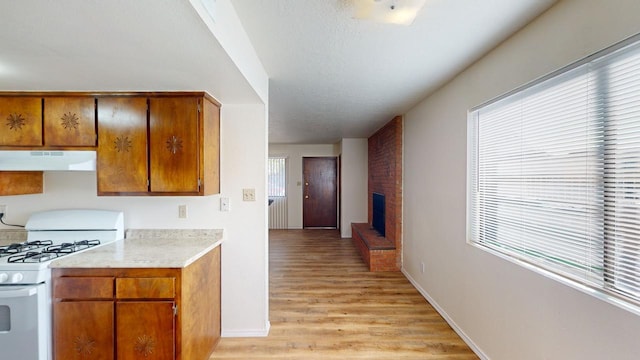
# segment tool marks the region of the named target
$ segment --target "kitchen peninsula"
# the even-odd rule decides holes
[[[89,357],[93,359],[183,359],[204,360],[209,358],[220,337],[220,256],[223,230],[163,230],[129,229],[125,239],[84,252],[81,256],[68,256],[52,263],[53,327],[54,359],[64,359]]]

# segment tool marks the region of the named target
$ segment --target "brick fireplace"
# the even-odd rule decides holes
[[[401,267],[402,237],[402,156],[403,120],[401,116],[397,116],[368,139],[368,223],[352,224],[354,242],[364,260],[368,265],[371,271],[399,271]],[[381,235],[371,227],[373,215],[373,193],[384,195],[384,227],[385,237]]]

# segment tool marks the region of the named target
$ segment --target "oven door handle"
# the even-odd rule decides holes
[[[34,295],[38,292],[36,287],[30,287],[22,288],[15,290],[3,290],[1,286],[0,289],[0,299],[7,298],[12,298],[29,297]]]

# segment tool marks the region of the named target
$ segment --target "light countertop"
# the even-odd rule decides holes
[[[0,229],[0,246],[4,245],[8,245],[14,243],[18,243],[26,241],[27,237],[27,232],[23,229]]]
[[[55,268],[184,268],[216,247],[221,245],[223,238],[223,231],[216,229],[155,230],[141,229],[131,229],[127,231],[125,239],[97,247],[74,255],[66,256],[52,262],[50,267]]]

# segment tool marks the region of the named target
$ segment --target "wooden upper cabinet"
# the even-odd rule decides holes
[[[98,195],[146,195],[191,196],[216,194],[220,192],[220,104],[205,92],[77,92],[71,93],[55,92],[29,93],[5,92],[0,94],[0,149],[64,149],[97,150],[97,175]],[[19,187],[10,193],[33,193],[34,190]],[[33,175],[31,181],[35,183],[43,178],[41,173]]]
[[[201,186],[200,192],[204,195],[218,194],[220,191],[220,109],[218,105],[210,101],[205,97],[202,102],[203,113],[201,115],[202,119],[201,126],[199,130],[202,135],[203,141],[202,155],[200,159],[200,165],[202,169],[202,176],[203,180]]]
[[[200,92],[185,93],[142,93],[108,96],[98,96],[97,104],[98,114],[98,133],[97,174],[99,195],[186,195],[190,196],[215,194],[220,192],[219,170],[220,166],[220,112],[219,104],[205,93]]]
[[[199,169],[198,112],[199,98],[195,97],[151,97],[149,101],[150,166],[150,192],[180,192],[199,193]]]
[[[98,194],[119,193],[146,193],[148,189],[147,123],[147,97],[106,97],[98,99],[98,133],[97,170]]]
[[[0,146],[42,146],[42,99],[39,97],[0,97]]]
[[[0,171],[0,196],[31,194],[38,194],[43,193],[43,171]]]
[[[94,97],[74,96],[66,97],[45,97],[44,102],[44,144],[47,146],[85,146],[92,147],[96,146],[96,130],[95,107],[95,101]]]

